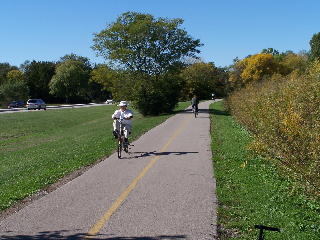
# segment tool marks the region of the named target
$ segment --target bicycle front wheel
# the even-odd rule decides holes
[[[119,140],[118,149],[117,147],[118,158],[121,158],[122,146],[122,144]]]

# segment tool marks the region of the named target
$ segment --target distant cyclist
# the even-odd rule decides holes
[[[118,138],[118,134],[120,131],[120,125],[119,121],[116,120],[121,119],[123,119],[123,122],[122,122],[125,139],[125,142],[128,142],[128,138],[131,133],[132,125],[133,112],[127,108],[128,103],[126,101],[122,101],[117,105],[121,108],[117,110],[116,110],[112,116],[113,120],[114,118],[113,127],[113,134],[115,138]]]
[[[195,94],[191,100],[192,108],[194,108],[197,113],[198,111],[198,107],[199,101],[196,95]]]

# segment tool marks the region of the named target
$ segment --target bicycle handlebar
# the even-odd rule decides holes
[[[120,121],[126,120],[130,120],[132,118],[114,118],[114,120],[119,120],[117,121],[121,120]]]

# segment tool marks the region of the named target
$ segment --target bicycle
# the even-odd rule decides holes
[[[118,158],[121,158],[122,152],[122,150],[127,153],[128,153],[128,149],[129,143],[125,141],[125,139],[123,127],[123,118],[118,119],[117,120],[119,123],[119,127],[120,131],[117,131],[118,137],[118,145],[117,150]]]
[[[193,114],[194,113],[195,118],[196,118],[198,114],[198,110],[193,104],[192,109]]]

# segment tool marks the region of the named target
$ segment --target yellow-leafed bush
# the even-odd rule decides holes
[[[310,65],[307,75],[301,76],[294,73],[286,77],[275,76],[269,80],[250,85],[233,93],[228,100],[228,104],[231,111],[238,121],[245,125],[255,136],[255,141],[251,144],[250,148],[262,154],[266,154],[278,160],[280,165],[285,167],[296,175],[301,177],[320,192],[320,63],[316,62]]]

